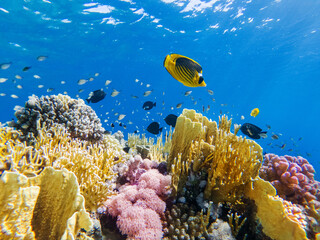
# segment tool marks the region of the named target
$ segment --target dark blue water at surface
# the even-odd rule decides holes
[[[11,68],[0,71],[0,78],[9,78],[5,83],[0,83],[0,93],[5,93],[0,98],[0,121],[3,123],[14,118],[13,108],[17,105],[23,106],[29,95],[35,94],[39,96],[66,92],[72,97],[86,99],[91,91],[103,88],[107,93],[106,98],[98,103],[89,105],[96,111],[107,130],[112,130],[110,123],[116,123],[114,130],[123,130],[126,134],[138,130],[148,136],[154,136],[144,130],[153,121],[159,121],[161,126],[168,127],[162,118],[171,113],[179,115],[183,108],[192,108],[202,113],[203,107],[210,105],[210,110],[202,114],[216,121],[221,112],[233,118],[233,123],[250,122],[266,130],[266,124],[271,126],[266,139],[257,140],[266,152],[306,157],[320,172],[319,129],[318,124],[320,117],[320,2],[308,0],[248,1],[153,0],[145,1],[38,1],[23,1],[1,0],[0,5],[0,25],[1,29],[0,42],[0,63],[12,62]],[[163,60],[168,53],[178,53],[194,59],[202,65],[206,88],[188,88],[172,78],[163,66]],[[148,100],[157,102],[157,106],[148,112],[142,109],[142,104]],[[122,121],[127,125],[127,129],[118,126],[114,112],[127,115]],[[76,82],[80,79],[95,78],[80,87]],[[251,109],[260,108],[260,114],[255,118],[250,116]],[[116,98],[110,96],[113,88],[121,92]],[[40,55],[48,56],[47,60],[41,62],[36,59]],[[271,140],[272,133],[281,134],[278,140]],[[154,90],[148,97],[144,97],[143,93],[148,90]],[[192,94],[186,98],[183,93],[192,89]],[[113,81],[106,88],[104,84],[107,79]],[[32,66],[28,72],[21,71],[26,66]],[[12,82],[17,74],[23,78]],[[177,103],[182,103],[182,108],[176,109]],[[16,94],[20,98],[11,98],[11,94]],[[214,91],[213,96],[208,93],[208,89]],[[51,93],[46,91],[50,88],[55,88]],[[41,79],[36,79],[33,75],[39,75]],[[18,89],[16,85],[22,85],[23,89]],[[284,150],[279,147],[286,143]],[[135,100],[132,95],[140,97]],[[79,89],[85,90],[78,94]],[[241,120],[242,114],[246,119]],[[99,76],[93,77],[96,72]]]

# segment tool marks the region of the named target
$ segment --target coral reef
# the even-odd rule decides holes
[[[38,97],[34,95],[30,96],[24,107],[16,107],[15,110],[16,122],[12,122],[9,124],[24,133],[21,137],[29,143],[34,143],[40,129],[44,128],[48,129],[59,126],[64,128],[69,132],[71,137],[93,142],[99,142],[103,137],[104,129],[101,125],[100,120],[92,108],[84,103],[84,101],[80,99],[73,99],[66,95],[58,94],[60,95],[55,95]]]
[[[163,239],[167,240],[172,239],[205,239],[228,240],[233,240],[235,239],[232,235],[231,229],[228,223],[221,220],[222,219],[217,219],[217,212],[211,212],[211,203],[209,206],[206,214],[203,213],[203,211],[199,211],[191,205],[183,203],[178,203],[171,208],[171,210],[166,210],[166,217],[164,225],[165,225],[165,230],[164,228],[165,235]]]
[[[272,183],[272,184],[277,190],[278,195],[282,198],[298,204],[304,205],[308,205],[308,202],[315,200],[316,208],[320,208],[320,183],[314,179],[314,175],[315,171],[312,166],[305,158],[299,156],[297,157],[287,156],[289,155],[282,156],[278,156],[274,154],[266,154],[265,159],[263,165],[260,170],[260,177]]]
[[[117,219],[116,220],[117,226],[122,234],[126,234],[131,239],[161,239],[163,233],[162,232],[161,216],[163,216],[166,206],[165,202],[163,201],[168,195],[168,188],[172,177],[160,174],[157,169],[150,169],[150,165],[145,161],[144,162],[145,168],[150,170],[146,170],[141,174],[138,166],[141,161],[141,157],[136,157],[129,167],[127,175],[131,184],[127,183],[119,188],[119,194],[112,197],[103,204],[106,206],[106,213]]]
[[[288,240],[286,239],[304,240],[308,239],[306,235],[306,216],[303,214],[301,209],[297,206],[276,196],[276,190],[270,183],[259,178],[257,178],[252,184],[252,186],[248,185],[246,191],[246,196],[255,201],[257,207],[257,211],[256,215],[262,225],[263,229],[262,229],[265,234],[275,240]]]
[[[240,198],[244,189],[244,186],[257,176],[262,160],[262,148],[256,143],[248,139],[236,136],[239,126],[235,126],[235,134],[230,133],[231,121],[224,116],[220,118],[218,127],[216,122],[211,122],[205,117],[193,110],[184,109],[182,114],[178,117],[174,133],[172,139],[172,145],[168,162],[174,176],[173,183],[179,186],[173,186],[179,193],[187,180],[189,172],[188,168],[195,172],[202,171],[207,172],[208,176],[205,193],[205,197],[215,202],[228,201],[233,202]]]
[[[17,137],[7,138],[5,145],[1,145],[1,164],[11,166],[5,170],[20,172],[27,176],[35,176],[41,172],[46,166],[52,166],[57,169],[67,169],[75,173],[77,177],[81,192],[84,196],[86,200],[86,206],[87,210],[95,210],[99,204],[109,196],[113,194],[113,190],[117,176],[117,165],[123,161],[122,157],[121,146],[117,140],[113,136],[107,135],[101,140],[99,145],[71,138],[64,128],[59,128],[53,127],[50,131],[45,129],[39,130],[34,146],[26,146],[25,142],[21,142]],[[1,128],[1,134],[6,134],[12,136],[17,136],[16,132],[10,128]]]
[[[163,137],[162,132],[158,138],[157,136],[156,143],[153,138],[146,138],[144,133],[141,137],[140,139],[140,135],[136,134],[128,134],[128,138],[127,145],[129,149],[130,147],[130,153],[135,154],[140,154],[143,159],[146,158],[150,158],[151,160],[160,162],[167,161],[171,146],[172,132],[171,128],[170,127],[170,131],[166,133],[163,145]]]
[[[84,199],[80,192],[76,177],[72,172],[65,170],[55,170],[48,166],[39,176],[30,178],[18,173],[9,172],[5,172],[0,179],[0,186],[2,190],[0,192],[1,206],[0,213],[1,223],[0,225],[1,239],[74,239],[81,228],[88,230],[92,227],[92,223],[84,207]]]

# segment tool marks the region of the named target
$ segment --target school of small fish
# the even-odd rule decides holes
[[[177,93],[176,96],[181,96],[179,102],[170,102],[170,96],[166,97],[166,91],[157,89],[155,84],[153,84],[154,89],[150,88],[151,84],[140,79],[136,78],[132,81],[138,86],[138,90],[127,93],[123,86],[118,84],[116,79],[107,79],[99,72],[93,72],[73,80],[59,80],[61,85],[67,85],[70,92],[75,86],[76,92],[75,97],[86,99],[87,103],[93,107],[97,106],[102,112],[108,106],[108,102],[112,101],[112,109],[107,108],[101,116],[103,122],[107,125],[108,133],[118,127],[125,129],[130,125],[130,129],[134,128],[135,133],[146,131],[156,135],[161,133],[165,129],[174,128],[178,117],[182,110],[181,108],[199,108],[198,110],[209,117],[213,117],[216,113],[225,114],[230,114],[231,108],[236,107],[227,103],[216,103],[213,90],[207,88],[203,91],[195,90],[187,90]],[[22,91],[30,88],[30,84],[25,82],[33,80],[35,89],[38,89],[43,94],[52,92],[55,94],[59,94],[59,85],[45,81],[47,77],[44,73],[38,72],[38,66],[44,62],[49,61],[47,55],[35,56],[36,61],[32,64],[26,64],[23,66],[17,66],[20,70],[12,75],[3,74],[13,69],[12,65],[16,64],[15,62],[7,61],[0,64],[0,86],[5,86],[5,88],[11,84],[20,92],[1,92],[0,97],[9,97],[12,99],[20,99]],[[165,57],[164,67],[172,77],[187,87],[207,87],[207,82],[205,84],[201,65],[192,59],[178,54],[170,54]],[[243,123],[240,129],[243,134],[250,138],[271,140],[267,145],[271,147],[276,147],[282,150],[293,151],[303,137],[295,140],[291,137],[291,142],[285,142],[285,139],[280,132],[272,132],[266,133],[272,128],[267,123],[265,131],[251,123]],[[259,108],[253,108],[249,115],[255,118],[260,114]],[[237,115],[240,121],[244,121],[247,115]],[[142,114],[139,119],[142,123],[136,120],[136,114]],[[92,82],[99,86],[98,88],[93,88]],[[132,108],[138,104],[141,108]],[[211,104],[215,104],[212,111]],[[62,93],[67,94],[67,91],[61,91]],[[157,107],[157,102],[161,103]],[[74,87],[70,87],[72,83]]]

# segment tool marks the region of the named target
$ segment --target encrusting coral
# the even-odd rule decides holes
[[[0,225],[1,239],[75,239],[80,229],[90,230],[92,223],[88,214],[85,210],[84,203],[84,199],[80,192],[76,177],[72,172],[65,170],[55,170],[50,167],[46,167],[38,177],[28,178],[20,173],[6,172],[1,176],[0,183],[0,217],[1,223]]]
[[[21,131],[24,134],[20,137],[30,143],[34,143],[35,139],[38,135],[39,130],[43,128],[50,129],[58,126],[64,128],[69,132],[71,137],[93,142],[99,142],[103,137],[104,129],[101,124],[100,121],[95,112],[90,106],[86,105],[82,99],[73,99],[67,95],[58,94],[60,95],[55,95],[38,97],[34,95],[30,96],[24,107],[15,106],[15,114],[17,121],[10,122],[9,125]]]
[[[306,217],[298,206],[296,206],[289,202],[282,199],[276,195],[276,191],[274,187],[268,182],[261,179],[262,178],[258,178],[251,184],[253,186],[247,185],[246,192],[246,196],[251,199],[254,200],[257,207],[257,211],[256,215],[262,225],[263,229],[262,229],[265,234],[275,240],[285,240],[289,239],[302,240],[307,240],[306,231]]]
[[[218,127],[216,122],[210,121],[205,117],[193,110],[184,109],[182,114],[178,117],[175,129],[172,138],[172,145],[168,161],[169,166],[172,170],[174,175],[179,174],[178,186],[173,186],[179,192],[186,181],[189,170],[185,168],[190,168],[193,172],[203,171],[207,172],[208,176],[205,193],[205,197],[215,202],[226,201],[233,202],[240,198],[244,189],[244,186],[257,176],[262,160],[262,149],[256,142],[241,137],[235,136],[240,126],[235,126],[235,134],[230,132],[231,122],[224,115],[220,119]]]

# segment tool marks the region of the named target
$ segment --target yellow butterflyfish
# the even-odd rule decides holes
[[[256,117],[259,113],[259,109],[258,108],[254,108],[251,112],[250,115],[254,117]]]
[[[199,63],[187,57],[177,54],[168,54],[165,59],[164,62],[164,66],[166,69],[172,76],[174,78],[180,82],[184,85],[190,87],[205,87],[206,85],[202,76],[202,68]]]

